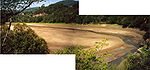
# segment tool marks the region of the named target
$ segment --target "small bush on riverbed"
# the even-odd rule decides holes
[[[25,24],[21,25],[22,24],[16,24],[14,27],[14,29],[8,32],[8,37],[7,35],[6,40],[4,44],[1,49],[1,53],[8,54],[15,54],[13,53],[18,54],[38,54],[49,53],[49,51],[46,43],[44,39],[38,37],[37,33],[36,35],[35,32],[33,30],[26,25]],[[8,27],[9,26],[4,25],[3,27],[2,25],[2,41],[4,40]]]

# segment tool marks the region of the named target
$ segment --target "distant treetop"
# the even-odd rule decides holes
[[[73,0],[62,0],[65,1],[75,1]]]

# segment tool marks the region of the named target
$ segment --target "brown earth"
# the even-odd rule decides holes
[[[69,46],[77,46],[81,45],[85,48],[83,49],[87,49],[95,47],[96,43],[96,42],[100,42],[102,40],[106,38],[108,38],[107,44],[108,42],[109,44],[109,46],[105,46],[100,50],[99,54],[103,53],[106,51],[107,51],[113,55],[106,58],[107,61],[111,61],[120,57],[124,55],[130,51],[138,48],[137,44],[139,43],[137,42],[142,40],[142,35],[146,32],[142,31],[137,30],[139,29],[125,28],[120,27],[122,26],[117,26],[108,24],[94,25],[73,25],[55,24],[28,24],[38,35],[46,40],[49,49],[54,51],[59,49],[63,49]]]

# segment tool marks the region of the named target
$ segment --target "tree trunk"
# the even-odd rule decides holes
[[[150,46],[150,15],[148,18],[148,26],[147,35],[148,33],[147,41],[147,45]]]
[[[5,44],[5,42],[7,37],[10,30],[12,19],[10,18],[9,26],[4,39],[2,43],[2,48]]]

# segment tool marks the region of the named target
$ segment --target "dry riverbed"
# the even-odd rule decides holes
[[[84,49],[87,49],[94,48],[96,44],[96,42],[100,42],[102,40],[106,38],[108,38],[107,44],[108,42],[109,44],[108,46],[104,46],[99,52],[99,54],[103,53],[107,51],[111,54],[113,55],[106,58],[107,61],[111,61],[116,59],[119,58],[127,53],[132,50],[137,49],[138,45],[137,47],[138,42],[142,40],[142,36],[145,32],[137,30],[139,29],[125,28],[120,27],[122,26],[117,26],[108,24],[94,25],[73,25],[55,24],[26,24],[28,25],[41,37],[45,39],[48,45],[49,49],[54,51],[59,49],[63,49],[69,46],[78,46],[80,45],[84,47]]]

